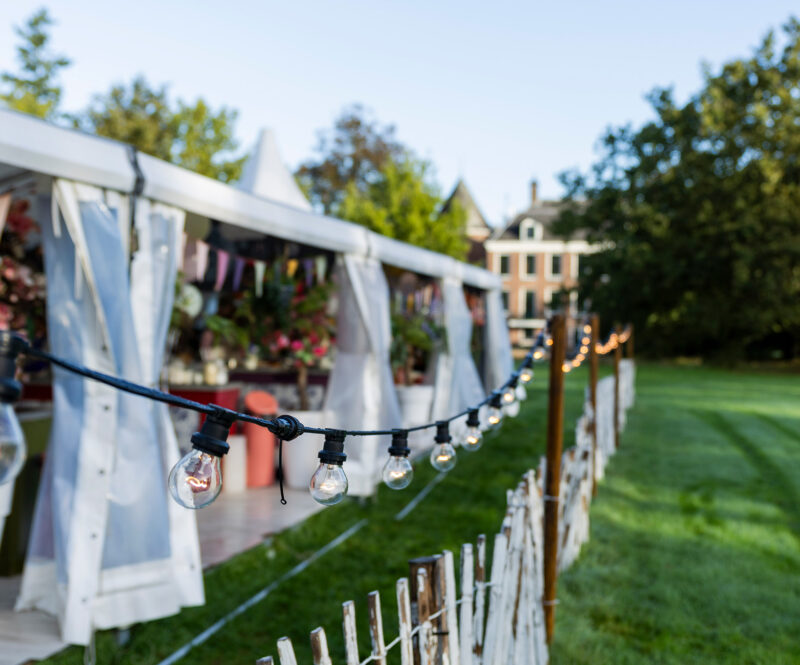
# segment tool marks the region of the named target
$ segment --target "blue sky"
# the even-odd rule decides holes
[[[173,95],[190,100],[202,95],[215,106],[225,104],[240,111],[237,134],[246,147],[253,143],[260,125],[274,127],[285,160],[292,168],[312,154],[318,128],[328,127],[344,105],[361,101],[382,121],[396,124],[399,138],[434,163],[445,194],[462,175],[492,224],[527,203],[531,178],[538,178],[540,195],[553,198],[562,194],[556,173],[571,167],[586,168],[593,162],[596,139],[607,125],[645,121],[650,115],[643,95],[656,85],[673,85],[680,100],[700,86],[702,60],[715,67],[732,57],[748,55],[768,29],[779,27],[793,11],[800,14],[797,1],[677,0],[667,3],[635,1],[515,2],[338,0],[311,2],[138,0],[129,4],[90,0],[54,0],[45,4],[58,22],[53,30],[54,46],[75,61],[63,76],[66,110],[84,107],[92,95],[142,72],[153,83],[169,82]],[[15,68],[13,29],[43,3],[5,0],[0,3],[0,69]]]

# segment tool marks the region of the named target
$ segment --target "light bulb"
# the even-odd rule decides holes
[[[483,440],[482,434],[480,430],[477,426],[469,427],[469,428],[463,444],[464,449],[468,451],[473,451],[478,450],[482,446]]]
[[[348,480],[342,466],[337,464],[321,463],[311,478],[309,486],[310,492],[315,501],[323,505],[334,505],[340,502],[348,491]]]
[[[14,409],[10,403],[0,403],[0,485],[9,482],[14,479],[23,466],[26,456],[26,448],[24,436]]]
[[[516,394],[515,387],[509,385],[504,391],[502,396],[502,400],[504,405],[508,405],[513,404],[516,399]]]
[[[454,447],[449,443],[437,443],[434,447],[431,453],[430,458],[431,463],[434,468],[441,472],[446,472],[452,469],[456,463],[456,452]]]
[[[533,358],[537,360],[543,358],[544,354],[542,350],[538,349],[533,353]]]
[[[413,468],[407,457],[403,456],[393,456],[389,457],[382,471],[382,478],[385,484],[391,489],[400,490],[405,488],[410,484],[413,479]]]
[[[498,427],[503,417],[503,413],[500,407],[491,406],[487,418],[487,423],[489,427],[493,429]]]
[[[519,380],[524,384],[529,383],[533,379],[534,373],[532,369],[533,368],[525,367],[520,371]]]
[[[191,449],[172,469],[169,475],[169,490],[176,502],[186,508],[195,509],[202,508],[214,501],[220,492],[222,485],[220,463],[220,458],[198,449]]]

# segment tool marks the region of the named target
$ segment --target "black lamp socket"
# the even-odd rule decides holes
[[[466,424],[469,427],[479,427],[480,423],[479,416],[479,409],[474,409],[469,411],[468,418]]]
[[[318,453],[318,457],[323,464],[333,464],[341,466],[347,458],[344,452],[344,442],[346,434],[343,430],[327,430],[325,436],[323,450]]]
[[[215,456],[221,457],[229,451],[229,445],[226,440],[230,429],[236,420],[235,412],[219,407],[214,406],[214,411],[208,415],[201,427],[200,431],[193,434],[191,440],[194,448]]]
[[[392,440],[391,445],[388,450],[390,456],[403,457],[408,457],[411,452],[407,442],[408,438],[408,431],[404,430],[394,429],[392,435]]]
[[[449,423],[446,421],[438,421],[436,424],[437,432],[434,440],[438,443],[449,443],[452,439],[449,432]]]

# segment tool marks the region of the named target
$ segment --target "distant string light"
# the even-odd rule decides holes
[[[391,489],[404,489],[413,480],[413,467],[408,459],[410,452],[407,441],[409,432],[437,428],[430,457],[431,464],[439,471],[450,471],[456,464],[456,451],[449,428],[450,423],[466,415],[467,432],[461,444],[465,451],[479,450],[483,442],[479,410],[487,406],[486,428],[499,428],[508,407],[518,399],[518,386],[525,387],[533,380],[533,361],[542,359],[554,340],[544,331],[540,332],[533,347],[505,383],[477,404],[446,419],[405,429],[381,430],[340,430],[305,426],[292,415],[282,415],[270,420],[212,405],[203,404],[95,371],[42,350],[32,348],[22,337],[9,331],[0,331],[0,484],[9,482],[20,472],[26,456],[25,440],[15,412],[11,405],[21,395],[21,386],[15,378],[17,357],[24,356],[45,360],[72,373],[103,383],[125,392],[206,415],[200,430],[191,436],[192,450],[181,458],[169,473],[168,488],[175,501],[186,508],[197,509],[212,503],[222,490],[221,459],[229,450],[227,435],[237,421],[255,424],[271,431],[281,442],[293,440],[305,433],[324,434],[323,448],[319,453],[320,464],[310,480],[309,489],[314,499],[324,505],[335,505],[346,495],[349,483],[343,467],[347,457],[344,451],[346,437],[392,435],[389,458],[382,471],[382,480]],[[619,333],[613,332],[605,343],[595,345],[596,353],[604,355],[630,339],[630,328]],[[562,363],[562,371],[567,374],[585,360],[590,338],[584,337],[580,353]],[[591,327],[587,324],[582,327],[585,334],[591,333]]]

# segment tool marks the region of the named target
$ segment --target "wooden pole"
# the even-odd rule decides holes
[[[596,469],[597,445],[597,394],[598,372],[598,362],[597,345],[600,341],[599,334],[599,318],[596,314],[591,316],[591,338],[589,355],[590,363],[590,377],[589,381],[590,395],[590,401],[592,412],[592,495],[597,496]]]
[[[619,388],[620,380],[620,362],[622,355],[622,345],[618,342],[614,350],[614,412],[613,416],[614,428],[614,435],[615,449],[619,448],[619,410],[620,392]]]
[[[551,321],[551,334],[553,341],[551,349],[547,433],[547,455],[545,485],[544,546],[544,595],[543,600],[546,632],[548,644],[553,640],[558,546],[558,506],[563,438],[564,363],[566,352],[566,339],[565,320],[563,314],[556,314]]]

